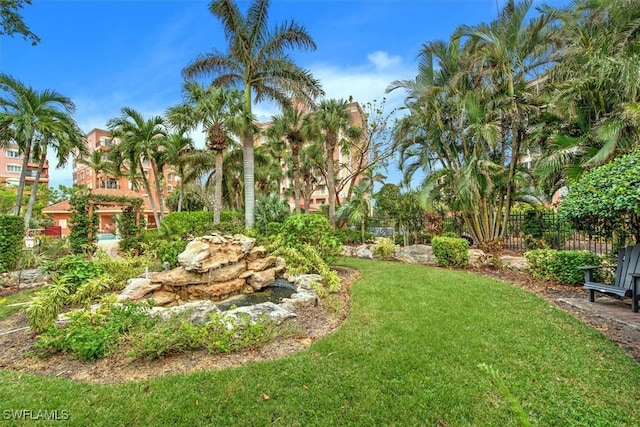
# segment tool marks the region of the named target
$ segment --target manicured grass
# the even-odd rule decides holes
[[[10,316],[14,313],[26,307],[25,305],[12,305],[16,304],[30,301],[37,289],[31,289],[7,296],[8,297],[0,297],[0,301],[5,300],[4,302],[0,304],[0,320],[1,320]]]
[[[640,366],[599,333],[537,297],[506,284],[463,272],[391,263],[346,259],[343,264],[362,270],[362,277],[352,286],[352,308],[348,320],[337,332],[299,353],[284,359],[221,371],[172,376],[148,381],[105,386],[0,371],[0,411],[21,409],[70,411],[70,425],[251,425],[316,426],[337,425],[427,425],[470,426],[517,425],[517,418],[488,375],[477,366],[482,363],[492,365],[536,426],[611,426],[636,425],[640,417]]]

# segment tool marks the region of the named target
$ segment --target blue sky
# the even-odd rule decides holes
[[[0,37],[0,71],[11,75],[37,90],[52,89],[72,98],[77,108],[75,118],[85,133],[94,128],[104,128],[108,119],[119,116],[121,107],[131,107],[149,116],[163,113],[167,108],[181,101],[182,68],[199,54],[217,48],[226,52],[226,44],[219,22],[208,11],[208,0],[116,0],[104,1],[82,0],[37,0],[21,11],[25,22],[42,40],[35,48],[21,38]],[[317,50],[310,52],[292,52],[296,62],[313,73],[321,82],[328,98],[353,98],[363,104],[385,96],[384,90],[392,80],[414,78],[417,70],[417,55],[423,43],[438,39],[446,39],[460,24],[472,25],[494,19],[503,1],[487,0],[271,0],[270,17],[271,24],[293,19],[306,28],[316,42]],[[71,168],[56,170],[52,168],[50,186],[72,185]],[[278,112],[269,105],[256,105],[253,110],[261,121]],[[389,107],[402,103],[402,93],[387,95]],[[402,177],[397,170],[388,170],[389,182],[398,182]],[[244,14],[250,2],[241,0],[237,2]],[[561,5],[570,1],[550,0],[546,4]],[[194,135],[196,140],[202,141],[201,135]]]

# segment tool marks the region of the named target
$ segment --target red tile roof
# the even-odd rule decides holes
[[[143,199],[143,212],[151,212],[153,211],[148,197],[140,194],[132,190],[106,189],[96,189],[92,191],[95,194],[107,195]],[[44,213],[62,213],[71,211],[70,201],[66,200],[46,207],[41,211]],[[120,211],[121,209],[114,207],[101,207],[96,210],[99,211]]]

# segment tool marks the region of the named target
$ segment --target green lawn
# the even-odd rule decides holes
[[[600,334],[542,300],[513,286],[463,272],[362,260],[345,260],[343,264],[360,269],[363,275],[352,287],[352,309],[347,321],[335,334],[288,358],[217,372],[172,376],[149,381],[108,386],[80,383],[49,377],[38,377],[0,370],[0,414],[16,409],[69,411],[71,425],[91,426],[232,425],[260,426],[395,425],[500,426],[517,425],[517,418],[487,373],[477,367],[481,362],[492,366],[522,406],[535,426],[608,426],[637,425],[640,415],[640,366]]]

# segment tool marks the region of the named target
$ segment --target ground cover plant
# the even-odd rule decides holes
[[[106,385],[77,382],[51,377],[33,376],[7,370],[0,370],[2,410],[54,408],[69,411],[69,425],[259,425],[516,425],[524,418],[513,409],[519,406],[532,425],[565,425],[608,426],[635,425],[640,416],[639,399],[640,366],[595,330],[534,295],[507,284],[466,272],[376,261],[346,260],[345,265],[362,270],[362,277],[352,285],[351,314],[340,329],[301,352],[279,360],[252,364],[239,368],[164,377],[148,381]]]

